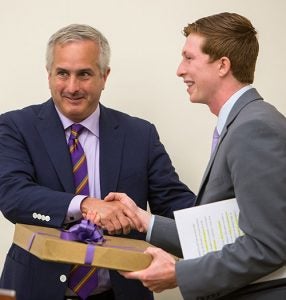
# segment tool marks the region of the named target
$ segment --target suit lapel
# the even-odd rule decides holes
[[[46,148],[49,157],[58,176],[58,180],[61,182],[64,191],[70,192],[74,192],[74,188],[71,163],[64,130],[61,122],[56,111],[52,100],[50,100],[44,104],[43,107],[38,116],[39,117],[36,126],[40,136]]]
[[[118,121],[114,118],[114,113],[110,110],[101,105],[100,120],[99,124],[100,144],[100,177],[101,193],[101,197],[104,198],[109,192],[117,190],[117,185],[121,166],[122,156],[123,147],[125,139],[125,134],[123,130]]]
[[[215,150],[212,154],[209,161],[203,176],[197,197],[195,205],[199,205],[203,192],[203,187],[207,184],[207,180],[211,169],[215,158],[218,151],[224,139],[228,132],[228,130],[231,125],[239,114],[243,108],[253,101],[259,100],[263,100],[256,90],[256,89],[252,88],[244,93],[237,101],[231,110],[228,117],[225,125],[221,133],[217,146]]]

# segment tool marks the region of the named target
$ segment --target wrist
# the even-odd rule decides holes
[[[150,222],[151,218],[151,214],[147,211],[142,209],[139,207],[138,208],[137,214],[139,218],[142,223],[144,230],[144,232],[147,232]]]
[[[83,214],[88,212],[88,210],[93,209],[94,209],[94,205],[98,204],[95,202],[99,201],[98,199],[90,197],[86,197],[81,201],[80,205],[80,209]]]

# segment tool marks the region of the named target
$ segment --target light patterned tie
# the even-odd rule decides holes
[[[86,158],[84,151],[78,139],[79,135],[80,135],[84,128],[81,124],[73,124],[71,127],[71,132],[68,143],[69,148],[71,156],[73,167],[74,182],[76,189],[76,194],[89,195],[88,174]],[[97,286],[98,284],[98,275],[95,267],[84,266],[80,265],[75,265],[71,271],[68,281],[69,288],[73,290],[81,299],[86,299]]]
[[[219,134],[217,130],[217,127],[215,127],[213,134],[213,138],[212,143],[211,152],[212,154],[219,140]]]

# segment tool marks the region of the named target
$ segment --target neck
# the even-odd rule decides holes
[[[236,82],[236,84],[232,84],[224,87],[225,88],[220,89],[213,99],[209,105],[210,110],[214,115],[218,116],[219,113],[223,105],[228,101],[230,97],[242,88],[248,85],[249,84],[245,83]]]

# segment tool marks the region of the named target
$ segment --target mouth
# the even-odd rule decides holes
[[[82,95],[78,95],[74,96],[70,95],[62,95],[62,97],[71,102],[78,102],[84,100],[84,96]]]
[[[194,81],[186,80],[184,82],[187,86],[188,88],[192,87],[195,83]]]
[[[193,87],[195,86],[195,82],[190,80],[185,80],[184,82],[187,86],[187,91],[189,95],[191,95],[194,89]]]

